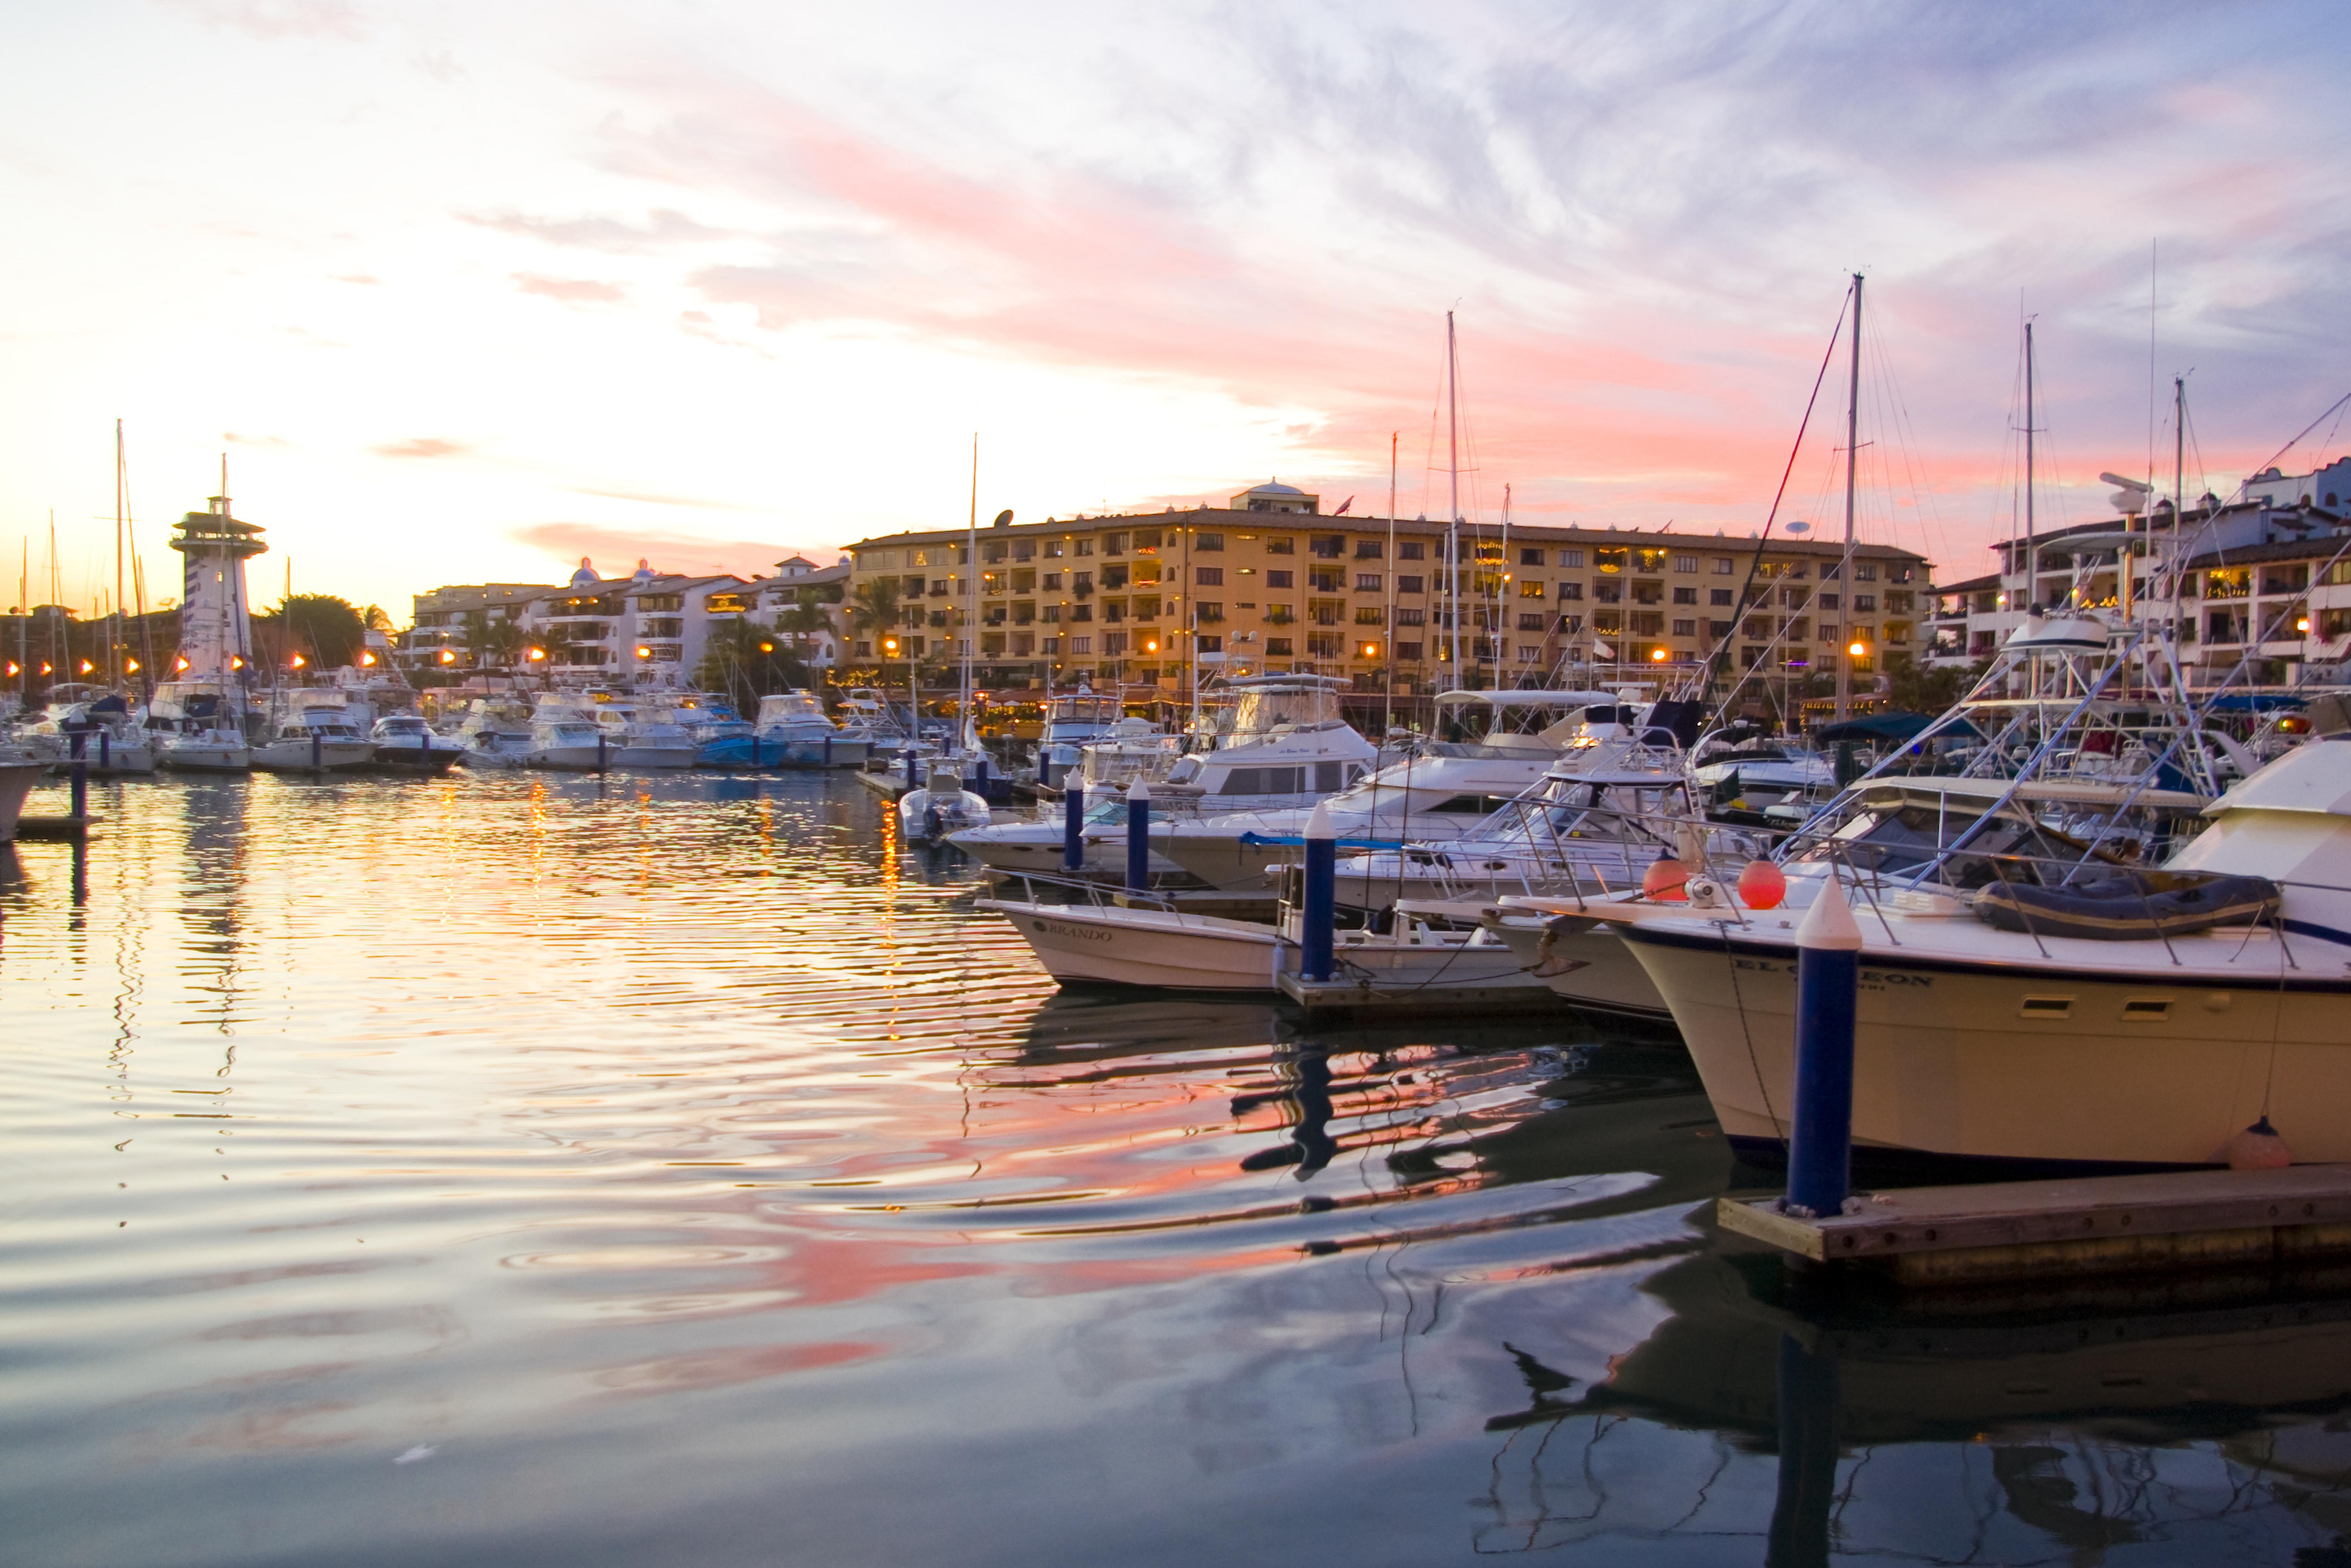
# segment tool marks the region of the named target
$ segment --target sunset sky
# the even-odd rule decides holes
[[[9,7],[0,20],[11,89],[0,105],[1,541],[42,577],[52,510],[68,603],[110,579],[113,420],[126,421],[138,545],[169,592],[168,523],[210,493],[225,451],[238,512],[270,530],[255,592],[329,591],[407,614],[408,595],[448,581],[555,580],[575,561],[747,572],[874,533],[964,519],[972,433],[981,436],[980,511],[1024,517],[1217,500],[1270,475],[1384,512],[1390,432],[1400,431],[1400,511],[1443,514],[1442,317],[1458,310],[1473,516],[1520,519],[1742,533],[1762,522],[1847,283],[1867,274],[1864,535],[1926,550],[1947,580],[1982,572],[2014,503],[2019,322],[2037,317],[2048,472],[2042,509],[2060,524],[2104,514],[2099,472],[2147,469],[2151,382],[2190,374],[2190,491],[2230,488],[2351,387],[2351,187],[2341,14],[2311,5],[1155,5],[373,4],[364,0],[96,0]],[[1843,358],[1792,483],[1788,514],[1836,525]],[[2323,425],[2288,466],[2339,456],[2350,433]]]

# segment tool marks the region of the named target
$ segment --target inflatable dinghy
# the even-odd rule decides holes
[[[1976,916],[1995,928],[2042,937],[2070,937],[2108,940],[2140,940],[2190,934],[2220,926],[2251,924],[2276,918],[2282,896],[2276,884],[2262,877],[2127,871],[2056,888],[1997,882],[1977,892]]]

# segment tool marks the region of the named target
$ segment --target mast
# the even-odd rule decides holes
[[[131,576],[141,626],[140,688],[143,699],[152,699],[153,682],[153,661],[150,628],[144,598],[142,565],[134,553],[131,561]]]
[[[2024,328],[2025,381],[2025,514],[2026,533],[2024,607],[2028,614],[2038,608],[2037,584],[2037,545],[2034,504],[2035,422],[2033,390],[2034,367],[2032,321],[2026,321]]]
[[[1447,549],[1450,602],[1450,643],[1452,675],[1457,683],[1462,680],[1459,644],[1461,598],[1459,575],[1458,438],[1457,392],[1458,354],[1453,311],[1447,311],[1448,460],[1450,480]]]
[[[977,486],[978,465],[978,432],[973,434],[971,480],[965,578],[965,622],[960,651],[958,719],[962,733],[956,738],[958,750],[967,740],[976,742],[977,735],[971,716],[973,697],[973,653],[977,636],[977,592],[978,556],[977,536]]]
[[[1864,278],[1859,273],[1853,275],[1854,317],[1849,388],[1847,465],[1844,547],[1838,573],[1840,589],[1835,652],[1836,674],[1834,717],[1839,722],[1849,717],[1852,656],[1845,646],[1852,598],[1852,565],[1855,539],[1857,464],[1857,417]]]
[[[2174,526],[2176,535],[2181,526],[2184,494],[2184,377],[2175,377],[2175,449]]]
[[[1506,481],[1500,535],[1502,570],[1494,575],[1489,635],[1494,652],[1493,686],[1496,691],[1502,689],[1500,657],[1504,619],[1509,611],[1509,584],[1512,576],[1509,549],[1512,486]]]
[[[124,565],[126,521],[124,447],[122,421],[119,417],[116,422],[115,477],[116,481],[115,584],[112,649],[112,677],[114,684],[120,686],[124,680],[125,643],[123,612],[125,601]]]
[[[1398,441],[1401,431],[1391,431],[1391,476],[1387,536],[1386,603],[1384,623],[1386,658],[1382,744],[1393,725],[1393,705],[1395,662],[1395,572],[1396,568],[1395,525]]]

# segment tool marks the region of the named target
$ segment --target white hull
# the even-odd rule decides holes
[[[267,771],[294,773],[348,770],[365,766],[373,760],[376,749],[372,741],[321,740],[314,751],[311,741],[272,741],[250,749],[251,767]]]
[[[594,745],[541,746],[525,753],[524,761],[527,766],[549,770],[594,772],[611,765],[617,765],[617,748],[600,748]]]
[[[2133,944],[2049,938],[2050,960],[1959,961],[1875,948],[1864,954],[1857,1012],[1853,1129],[1856,1145],[1968,1159],[2186,1165],[2225,1164],[2228,1141],[2267,1110],[2297,1160],[2351,1162],[2351,980],[2342,979],[2351,950],[2297,933],[2288,939],[2299,969],[2283,963],[2274,934],[2240,929],[2170,942]],[[1668,1003],[1726,1132],[1736,1143],[1770,1149],[1784,1137],[1792,1085],[1795,952],[1783,931],[1773,941],[1726,940],[1695,920],[1643,926],[1624,938]]]
[[[29,792],[46,774],[47,768],[44,762],[0,763],[0,843],[13,840],[16,836],[24,803]]]
[[[252,765],[251,749],[244,744],[231,742],[207,741],[178,742],[166,740],[158,749],[157,760],[160,767],[179,771],[202,772],[249,772]]]
[[[1153,909],[1050,904],[983,898],[975,907],[1005,914],[1056,981],[1207,992],[1275,994],[1279,973],[1297,971],[1296,948],[1270,925]],[[1428,933],[1399,940],[1351,930],[1336,934],[1337,979],[1365,980],[1384,989],[1432,984],[1447,989],[1525,989],[1531,982],[1507,947],[1458,934]]]
[[[677,746],[653,744],[622,744],[611,747],[611,762],[612,766],[632,769],[688,769],[694,765],[697,749],[691,745]]]
[[[1669,1021],[1671,1014],[1655,982],[1625,942],[1606,927],[1571,931],[1552,936],[1547,947],[1543,941],[1545,922],[1537,917],[1510,917],[1489,925],[1527,971],[1569,1003],[1588,1010],[1653,1021]]]
[[[143,740],[126,743],[110,738],[103,747],[94,735],[86,742],[83,757],[89,777],[97,778],[151,775],[157,767],[154,750]],[[55,763],[55,770],[61,774],[71,771],[72,759],[69,751]]]
[[[1044,822],[994,824],[985,830],[957,835],[950,841],[991,868],[1010,874],[1064,875],[1065,829],[1059,824]],[[1123,826],[1108,831],[1096,827],[1081,831],[1082,858],[1081,875],[1123,877],[1126,863],[1126,836]],[[1155,832],[1148,872],[1155,877],[1181,876],[1182,867],[1157,851],[1165,836]]]

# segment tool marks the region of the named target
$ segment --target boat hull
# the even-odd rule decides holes
[[[1863,955],[1857,1006],[1853,1130],[1856,1148],[1952,1160],[2092,1167],[2224,1165],[2230,1139],[2267,1111],[2298,1161],[2351,1161],[2351,1043],[2342,1026],[2351,991],[2332,945],[2294,937],[2299,969],[2279,963],[2274,935],[2239,932],[2172,943],[2187,961],[2174,968],[2159,945],[2050,941],[2059,962],[1959,961],[1874,950]],[[1796,951],[1792,945],[1705,936],[1678,921],[1671,929],[1644,923],[1621,937],[1667,1002],[1727,1135],[1742,1147],[1782,1146],[1792,1092]],[[2270,950],[2231,974],[2194,962],[2196,946],[2216,952],[2263,943]],[[2158,961],[2140,963],[2077,950],[2144,947]]]
[[[618,748],[590,745],[563,745],[536,748],[524,755],[525,766],[556,771],[597,772],[617,764]]]
[[[30,791],[47,773],[47,764],[42,761],[22,763],[0,763],[0,842],[8,842],[16,837],[24,804]]]
[[[1514,917],[1488,924],[1527,971],[1562,1000],[1583,1010],[1668,1024],[1673,1015],[1646,970],[1612,929],[1604,927],[1552,934],[1546,944],[1544,920]]]
[[[319,742],[315,750],[309,740],[270,742],[250,748],[251,766],[265,771],[296,773],[350,770],[364,767],[373,761],[376,749],[373,742],[329,740]]]
[[[244,773],[252,770],[252,755],[250,748],[241,743],[231,742],[204,741],[181,743],[166,742],[158,749],[157,760],[160,767],[176,771],[216,773]]]

